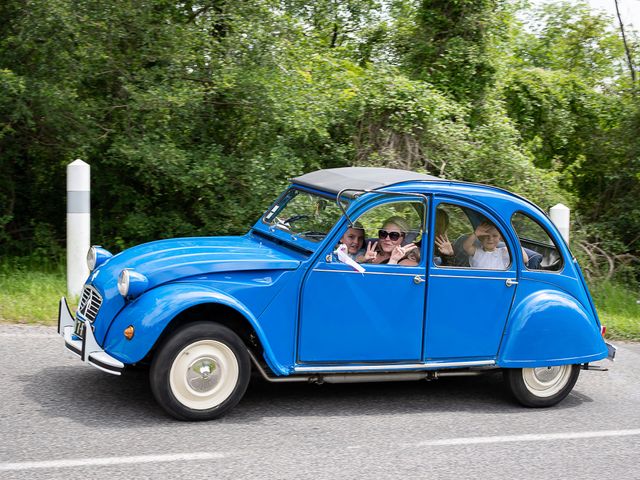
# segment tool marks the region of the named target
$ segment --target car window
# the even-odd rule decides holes
[[[512,217],[511,222],[514,229],[524,250],[528,255],[528,260],[525,265],[528,269],[533,270],[560,271],[563,266],[563,259],[557,246],[546,230],[535,220],[527,214],[520,212],[516,212]]]
[[[441,203],[436,209],[433,262],[435,266],[444,267],[456,267],[495,270],[507,270],[511,263],[511,254],[504,240],[504,234],[500,228],[480,212],[474,209],[446,203]]]
[[[291,189],[282,196],[263,217],[263,221],[273,228],[284,231],[296,236],[312,242],[321,242],[343,213],[334,200],[312,193],[296,189]]]
[[[358,253],[354,258],[360,263],[387,264],[414,265],[421,263],[421,243],[425,214],[424,202],[415,201],[402,201],[386,203],[372,208],[357,218],[354,225],[363,236],[364,242]],[[340,240],[346,242],[355,237],[353,229],[348,229]],[[350,247],[350,254],[354,250],[355,246]],[[347,235],[351,233],[351,238]]]

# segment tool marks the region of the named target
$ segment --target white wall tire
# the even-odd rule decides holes
[[[504,369],[504,377],[506,386],[518,402],[526,406],[536,408],[553,406],[565,398],[572,390],[577,380],[580,370],[580,365],[559,365],[561,366],[514,369]]]
[[[176,418],[184,420],[209,420],[219,417],[235,406],[245,393],[250,375],[250,360],[245,346],[239,337],[231,330],[218,324],[207,322],[199,322],[188,325],[177,331],[163,342],[155,356],[150,371],[151,388],[157,401],[163,409]]]
[[[239,370],[237,359],[229,347],[217,340],[203,340],[186,346],[176,357],[172,365],[169,376],[171,391],[178,401],[189,408],[196,410],[205,410],[216,407],[230,396],[238,380]]]

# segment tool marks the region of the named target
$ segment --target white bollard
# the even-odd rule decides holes
[[[570,222],[570,209],[566,206],[560,203],[550,208],[550,217],[553,222],[558,228],[567,245],[569,244]]]
[[[86,257],[90,244],[90,166],[82,160],[78,159],[67,166],[67,289],[69,298],[77,298],[81,293],[84,284],[89,274]]]

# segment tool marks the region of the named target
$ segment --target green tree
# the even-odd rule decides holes
[[[414,78],[428,81],[441,91],[449,94],[459,101],[481,101],[494,82],[499,53],[502,44],[507,37],[509,23],[511,16],[511,8],[502,0],[421,0],[414,13],[415,23],[406,38],[401,40],[400,47],[404,55],[406,68]]]

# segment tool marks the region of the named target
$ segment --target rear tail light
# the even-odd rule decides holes
[[[601,333],[602,337],[605,337],[606,331],[606,326],[602,325],[601,328]]]

